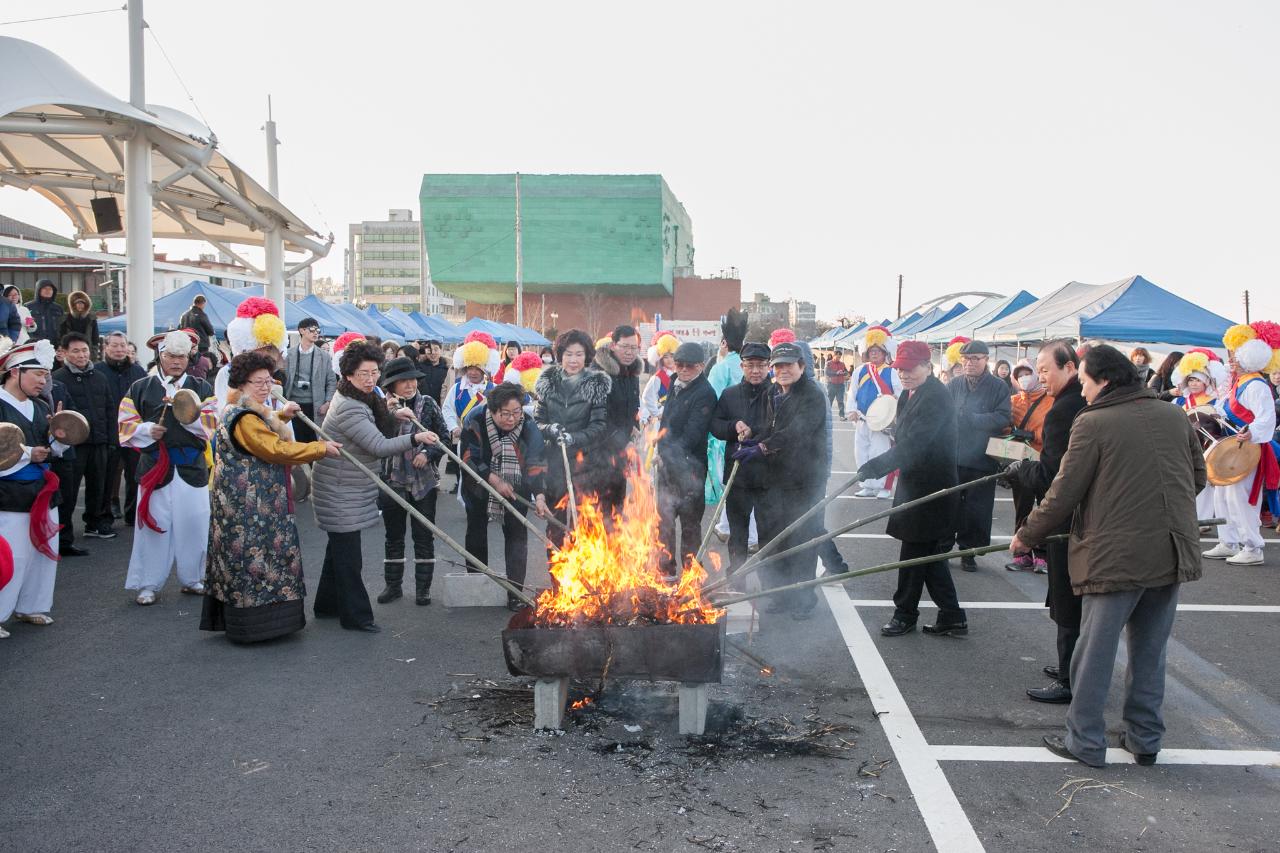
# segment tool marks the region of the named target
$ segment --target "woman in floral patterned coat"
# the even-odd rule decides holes
[[[303,606],[305,592],[299,542],[288,489],[289,467],[339,455],[339,444],[331,442],[296,443],[282,417],[291,417],[300,408],[293,402],[278,414],[267,407],[273,381],[274,360],[263,354],[252,350],[234,357],[229,371],[230,399],[216,434],[213,476],[210,491],[212,507],[201,630],[224,631],[230,641],[250,644],[295,632],[305,625]]]

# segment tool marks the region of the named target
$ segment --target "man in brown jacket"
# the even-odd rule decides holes
[[[1010,544],[1019,553],[1037,544],[1070,516],[1069,569],[1073,590],[1083,598],[1081,632],[1071,662],[1071,694],[1066,737],[1046,736],[1043,741],[1050,751],[1094,767],[1105,767],[1106,749],[1104,712],[1121,632],[1127,632],[1128,671],[1120,747],[1132,753],[1139,764],[1154,764],[1165,728],[1161,712],[1165,679],[1165,652],[1176,610],[1179,584],[1201,577],[1195,497],[1207,480],[1199,442],[1186,417],[1141,385],[1132,362],[1120,351],[1102,344],[1086,353],[1079,375],[1087,405],[1075,419],[1061,467],[1041,505],[1029,517]]]

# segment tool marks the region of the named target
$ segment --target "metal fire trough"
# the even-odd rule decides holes
[[[659,624],[628,626],[603,625],[574,628],[533,627],[529,610],[518,612],[502,635],[504,657],[511,674],[535,676],[535,729],[561,729],[570,678],[600,678],[679,682],[680,733],[702,735],[705,730],[707,706],[707,684],[721,682],[726,619],[713,624]]]

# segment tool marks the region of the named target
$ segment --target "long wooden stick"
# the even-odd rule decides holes
[[[552,514],[548,514],[544,519],[548,524],[552,524],[564,531],[568,533],[568,528],[566,524],[562,522]],[[537,510],[536,505],[519,494],[517,492],[514,496],[518,503],[532,510]]]
[[[740,460],[734,460],[730,475],[726,482],[720,498],[716,503],[712,518],[695,557],[696,562],[701,564],[710,540],[726,501],[729,491],[732,487],[740,466]]]
[[[842,533],[951,494],[968,489],[999,477],[1003,472],[998,472],[980,478],[935,492],[855,521],[841,528],[834,534],[830,533],[789,549],[770,559],[781,557],[809,547],[815,547],[822,542]],[[724,587],[734,577],[747,571],[753,570],[766,560],[770,551],[799,524],[793,523],[740,567],[732,571],[720,580],[705,587],[704,592],[712,592]],[[806,516],[802,516],[798,521],[803,521]]]
[[[868,575],[913,567],[952,558],[974,557],[986,554],[1009,550],[1011,543],[1005,543],[942,553],[893,562],[833,575],[716,600],[714,603],[718,608],[771,595],[822,586]],[[1225,519],[1215,518],[1197,521],[1198,526],[1214,526],[1226,523]],[[1048,535],[1045,541],[1067,539],[1071,534]]]
[[[764,560],[758,561],[753,568],[758,568],[762,565],[779,560],[796,553],[812,548],[852,530],[924,502],[931,501],[955,492],[967,489],[987,481],[1000,477],[1003,472],[994,474],[931,494],[883,511],[862,519],[855,520],[839,528],[773,555]]]
[[[559,550],[524,514],[520,512],[494,487],[486,479],[482,477],[445,443],[441,441],[437,444],[453,462],[499,501],[502,506],[515,517],[550,549]],[[410,421],[419,429],[423,431],[429,431],[417,418],[410,415]]]
[[[506,578],[497,574],[427,518],[356,457],[344,448],[340,447],[339,451],[345,459],[354,465],[370,479],[381,491],[400,505],[408,514],[461,556],[477,570],[529,605],[534,606],[536,601]],[[321,438],[327,441],[333,441],[320,426],[300,411],[294,416],[308,426]],[[284,403],[290,402],[273,388],[273,394]]]
[[[567,445],[557,440],[561,449],[569,501],[568,513],[569,525],[570,530],[575,529],[577,520],[576,499],[574,485],[572,479],[572,474],[567,449]]]

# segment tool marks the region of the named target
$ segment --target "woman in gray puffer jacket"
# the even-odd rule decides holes
[[[338,617],[343,628],[373,632],[381,630],[374,622],[371,605],[363,583],[360,530],[380,524],[377,484],[344,457],[322,459],[314,466],[312,500],[318,526],[330,536],[314,604],[316,618]],[[413,446],[435,444],[439,437],[429,431],[399,435],[396,417],[390,413],[384,399],[375,393],[382,362],[382,351],[375,345],[355,341],[345,348],[339,363],[340,381],[322,426],[328,438],[341,444],[345,450],[376,472],[381,459],[406,452]]]

